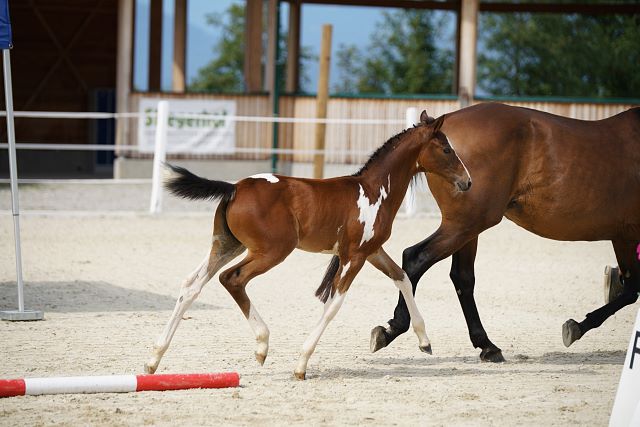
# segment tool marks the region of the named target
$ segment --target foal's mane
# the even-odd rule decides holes
[[[392,137],[379,147],[374,152],[359,170],[351,176],[360,176],[374,163],[379,159],[384,157],[391,149],[394,143],[401,139],[401,137],[414,128],[420,126],[420,124],[414,126],[411,128],[407,128]]]

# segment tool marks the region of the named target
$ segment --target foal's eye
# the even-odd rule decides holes
[[[452,151],[450,147],[445,147],[443,150],[445,154],[450,154]]]

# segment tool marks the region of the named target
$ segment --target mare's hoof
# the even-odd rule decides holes
[[[432,348],[430,344],[426,345],[428,346],[419,346],[420,351],[421,351],[430,355],[432,355]]]
[[[374,353],[379,350],[387,346],[388,344],[385,328],[381,326],[377,326],[372,329],[371,333],[370,344],[370,349],[372,353]]]
[[[569,347],[572,343],[581,338],[582,334],[578,323],[574,319],[570,319],[564,323],[562,328],[562,332],[563,342],[566,347]]]
[[[620,279],[620,272],[619,267],[606,266],[604,273],[604,297],[605,305],[616,299],[622,294],[624,288],[622,283]]]
[[[306,373],[304,372],[294,372],[294,375],[297,380],[305,380],[306,377]]]
[[[505,362],[505,360],[500,349],[496,347],[490,347],[482,350],[480,355],[480,359],[484,362],[501,363]]]
[[[255,357],[258,362],[261,366],[263,366],[266,359],[267,355],[260,354],[256,352],[255,355]]]
[[[144,368],[146,373],[149,374],[154,374],[157,368],[157,366],[150,365],[149,363],[145,363]]]

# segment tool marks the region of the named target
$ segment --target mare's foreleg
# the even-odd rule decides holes
[[[415,294],[417,283],[430,267],[441,260],[451,255],[468,241],[478,234],[465,233],[441,225],[437,231],[426,239],[408,248],[403,251],[403,269],[407,274],[412,285],[412,293]],[[394,339],[408,330],[410,323],[410,314],[403,296],[401,292],[394,313],[394,317],[388,321],[388,327],[378,326],[371,330],[371,348],[374,352],[390,344]]]
[[[418,308],[413,295],[411,282],[405,273],[381,247],[377,252],[368,257],[368,261],[375,267],[387,276],[392,279],[406,302],[409,313],[410,313],[411,323],[419,341],[419,347],[421,351],[432,354],[432,350],[431,345],[426,333],[425,322]],[[370,341],[371,351],[375,351],[376,341]]]
[[[355,277],[362,267],[365,260],[355,258],[345,260],[341,258],[339,267],[334,278],[333,288],[336,292],[325,302],[323,314],[320,320],[303,344],[300,356],[294,374],[297,379],[304,380],[306,376],[306,371],[308,362],[316,347],[323,333],[330,322],[335,316],[339,310],[344,300],[347,291]]]
[[[468,328],[470,339],[474,347],[481,349],[480,357],[482,361],[497,362],[504,362],[504,358],[500,349],[490,341],[484,328],[481,322],[474,298],[474,288],[475,284],[474,265],[477,248],[478,238],[476,237],[452,255],[452,263],[450,273],[450,277],[454,285]]]
[[[201,263],[185,280],[182,284],[180,289],[180,293],[171,316],[163,331],[154,343],[152,355],[148,362],[145,365],[145,371],[151,374],[155,372],[162,357],[166,351],[175,333],[179,323],[186,311],[199,295],[204,286],[215,274],[219,269],[241,253],[245,248],[230,235],[214,236],[214,240],[210,252]]]
[[[636,252],[639,242],[619,241],[613,241],[614,250],[622,274],[623,290],[621,294],[611,301],[593,312],[587,314],[585,320],[579,323],[570,318],[563,326],[562,332],[564,345],[568,347],[590,330],[598,327],[608,318],[622,308],[635,302],[638,298],[640,291],[640,261]]]

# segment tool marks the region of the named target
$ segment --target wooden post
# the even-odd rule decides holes
[[[148,88],[148,92],[159,92],[161,88],[162,45],[163,0],[151,0],[150,5],[149,43]]]
[[[475,93],[476,69],[476,52],[477,24],[479,0],[462,0],[461,4],[460,21],[460,54],[458,76],[458,95],[460,99],[461,107],[466,107],[470,104]]]
[[[259,92],[262,88],[262,66],[261,62],[262,52],[262,19],[263,13],[262,4],[262,0],[247,0],[245,8],[245,32],[244,69],[245,88],[247,92]]]
[[[267,63],[265,73],[265,82],[266,88],[269,92],[269,101],[271,116],[276,118],[279,114],[279,94],[278,79],[277,60],[279,52],[278,46],[279,40],[279,6],[280,0],[268,0],[268,14],[267,18],[268,32],[267,59]],[[278,136],[279,128],[277,122],[272,122],[270,126],[271,134],[271,144],[274,149],[278,149]],[[276,173],[278,168],[278,155],[274,152],[271,157],[272,172]]]
[[[287,55],[286,76],[286,93],[294,93],[298,90],[299,80],[299,55],[300,33],[300,5],[299,0],[292,0],[289,4],[289,16],[288,39],[287,47],[288,51]]]
[[[184,93],[186,85],[185,83],[186,43],[186,0],[175,0],[174,13],[174,48],[172,72],[172,88],[174,92],[180,93]]]
[[[129,95],[131,91],[132,71],[133,34],[134,10],[134,0],[118,0],[118,22],[116,78],[116,112],[121,113],[128,112],[128,107]],[[127,138],[128,120],[121,118],[116,121],[117,125],[116,134],[116,145],[127,145]]]
[[[320,57],[317,95],[316,106],[316,117],[320,119],[325,119],[327,115],[330,61],[331,47],[332,29],[331,25],[325,24],[323,26]],[[317,123],[315,133],[315,149],[321,151],[325,150],[325,145],[326,123]],[[318,179],[323,178],[324,159],[325,159],[324,153],[316,153],[314,157],[314,178]]]

